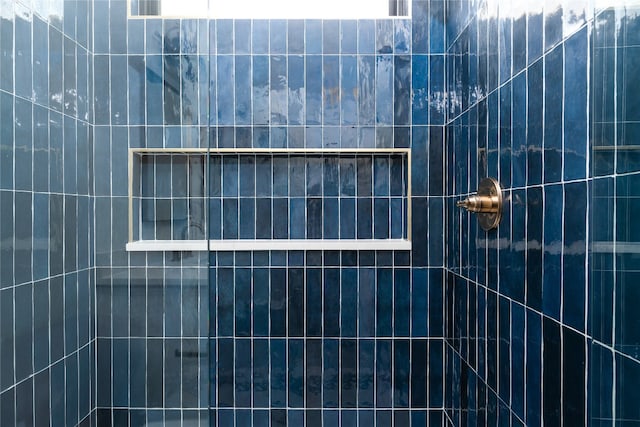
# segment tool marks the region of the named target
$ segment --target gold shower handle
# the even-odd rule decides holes
[[[485,178],[480,182],[477,193],[457,202],[456,205],[465,209],[470,212],[478,214],[478,220],[482,228],[486,231],[497,228],[502,216],[503,200],[504,202],[502,191],[498,182],[492,178]]]
[[[500,197],[496,196],[489,196],[471,195],[467,199],[457,202],[457,206],[465,209],[471,212],[478,213],[497,213],[500,208]]]

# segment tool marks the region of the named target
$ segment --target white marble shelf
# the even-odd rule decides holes
[[[279,250],[411,250],[411,241],[404,239],[310,239],[289,240],[281,239],[268,240],[264,239],[256,240],[226,240],[144,240],[127,243],[126,250],[130,252],[149,251],[256,251]]]

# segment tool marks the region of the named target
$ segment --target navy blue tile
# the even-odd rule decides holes
[[[373,407],[374,401],[374,369],[375,342],[372,340],[360,340],[358,348],[358,408],[369,407]]]
[[[423,314],[428,311],[428,287],[429,285],[427,271],[423,269],[417,269],[412,272],[411,309],[411,335],[414,337],[421,337],[427,335],[428,327],[428,317]]]
[[[410,349],[409,340],[394,340],[393,359],[393,403],[395,408],[402,407],[409,407],[410,371]]]
[[[261,339],[259,340],[253,340],[253,352],[254,356],[253,371],[253,404],[257,407],[267,407],[269,404],[269,344],[268,340]]]
[[[0,51],[2,54],[2,59],[0,62],[0,88],[7,91],[12,92],[14,85],[14,78],[13,74],[14,66],[13,60],[14,58],[14,25],[13,10],[7,10],[7,17],[2,19],[0,22],[0,34],[2,34],[2,40],[0,43]]]
[[[562,187],[558,185],[544,187],[544,213],[543,262],[542,305],[543,309],[543,313],[559,320],[560,312],[561,290],[557,283],[561,283],[560,253],[552,248],[561,246],[561,232],[563,217],[563,196]]]
[[[561,412],[561,378],[562,362],[561,357],[560,326],[551,319],[544,318],[543,323],[543,358],[544,362],[543,377],[543,416],[544,422],[560,422]]]
[[[33,412],[32,408],[33,402],[33,380],[30,378],[25,381],[17,385],[15,391],[15,401],[16,405],[15,414],[15,423],[23,425],[33,425]],[[73,412],[69,416],[70,422],[74,422]],[[72,398],[72,395],[67,397]]]
[[[339,337],[341,332],[340,329],[340,311],[335,308],[340,306],[340,279],[339,270],[335,269],[326,269],[324,275],[324,279],[323,302],[324,306],[323,313],[323,335],[327,337]]]
[[[541,399],[542,395],[542,358],[542,321],[541,317],[537,314],[531,311],[527,311],[527,333],[526,337],[527,341],[526,368],[526,382],[528,389],[526,401],[526,419],[527,423],[533,423],[540,422],[542,417],[541,409],[542,403]]]
[[[277,337],[286,335],[286,275],[284,269],[272,269],[271,272],[270,308],[270,317],[271,321],[270,330],[270,335]]]
[[[597,420],[601,420],[611,418],[613,413],[613,406],[614,362],[614,353],[607,349],[596,343],[590,345],[589,360],[589,375],[592,375],[591,380],[588,399],[588,405],[592,414],[592,419]],[[610,396],[610,398],[602,398],[602,396]]]
[[[340,393],[341,399],[341,407],[345,408],[355,408],[357,405],[357,351],[356,340],[343,340],[341,343],[341,379],[340,377],[341,389]]]
[[[391,407],[393,402],[392,398],[393,394],[392,383],[393,376],[392,375],[392,342],[389,340],[376,340],[376,356],[375,379],[375,384],[376,406],[382,408]]]
[[[409,336],[410,332],[410,322],[411,302],[410,298],[411,294],[410,281],[410,271],[407,269],[396,269],[394,272],[394,294],[393,298],[394,302],[394,336]]]
[[[148,55],[146,58],[146,123],[149,125],[158,125],[163,123],[162,102],[163,91],[162,76],[162,57],[159,55]]]
[[[587,248],[586,243],[587,220],[585,214],[587,207],[587,187],[585,182],[579,182],[564,185],[564,208],[572,215],[565,215],[564,226],[564,247],[569,249],[563,255],[563,322],[581,331],[585,330],[586,292],[587,283],[585,270],[586,254]]]
[[[563,60],[562,55],[562,48],[558,47],[545,56],[545,86],[544,90],[545,94],[544,135],[544,182],[556,182],[561,179],[562,163],[562,111],[563,106],[562,91]]]
[[[527,291],[526,300],[528,305],[537,310],[540,310],[542,306],[542,279],[541,275],[542,267],[542,250],[541,246],[542,238],[542,230],[544,210],[543,211],[542,188],[537,187],[527,188],[526,198],[527,220],[527,264],[526,268],[527,274]]]
[[[32,105],[26,101],[16,97],[15,100],[15,126],[14,135],[15,139],[14,148],[14,161],[21,167],[15,167],[15,180],[14,184],[16,190],[24,190],[28,191],[32,190],[32,181],[33,144],[33,116]]]
[[[392,336],[393,307],[393,277],[392,270],[386,268],[377,270],[376,322],[376,336]]]
[[[15,215],[15,232],[14,237],[15,241],[14,264],[13,268],[15,284],[22,284],[32,280],[32,254],[33,250],[31,244],[33,236],[32,233],[32,225],[33,207],[30,193],[23,192],[16,192],[14,200],[14,210],[20,214]]]
[[[217,380],[218,390],[217,394],[218,398],[218,406],[225,407],[229,407],[234,405],[234,344],[232,339],[219,339],[217,344],[218,346],[219,356],[217,362],[217,366],[218,370],[217,375]]]
[[[586,61],[587,55],[587,29],[585,27],[566,41],[565,45],[565,74],[572,77],[565,81],[564,94],[566,102],[564,112],[564,129],[571,129],[570,133],[565,131],[564,140],[564,179],[568,180],[586,178],[586,174],[587,122],[587,74],[588,70]]]
[[[563,419],[564,423],[572,422],[576,420],[586,420],[585,391],[587,374],[586,369],[586,341],[585,337],[574,331],[567,328],[563,328],[563,386],[562,407]]]
[[[376,58],[376,86],[375,90],[376,120],[376,124],[385,124],[389,125],[393,123],[394,110],[393,91],[392,92],[394,78],[393,67],[393,59],[389,56],[379,54]]]
[[[32,97],[32,75],[33,71],[32,64],[32,21],[33,17],[30,10],[21,5],[15,5],[15,16],[14,25],[15,37],[14,55],[15,67],[15,91],[16,95],[29,99]]]
[[[322,395],[323,408],[336,408],[339,404],[339,363],[340,357],[339,340],[335,339],[323,339],[323,368],[322,372],[323,396]]]
[[[527,119],[527,185],[533,185],[542,183],[542,146],[543,136],[542,132],[543,114],[543,63],[541,59],[527,69],[527,83],[528,87],[527,106],[528,110]]]
[[[14,189],[14,127],[10,125],[7,126],[2,126],[0,133],[1,136],[0,143],[1,152],[0,157],[0,188],[7,189]],[[0,120],[4,123],[14,123],[13,96],[4,92],[0,94]]]
[[[247,339],[237,339],[235,342],[235,357],[234,366],[235,376],[234,380],[235,394],[235,406],[246,408],[251,406],[251,380],[252,376],[251,361],[251,340]]]
[[[375,81],[375,57],[372,55],[360,55],[358,58],[358,83],[359,87],[358,94],[359,124],[368,124],[370,125],[375,123],[375,105],[376,100]]]
[[[322,403],[321,399],[322,393],[322,341],[316,339],[306,340],[305,380],[306,396],[305,405],[310,408],[316,408],[321,407]]]

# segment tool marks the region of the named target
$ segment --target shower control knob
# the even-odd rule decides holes
[[[498,182],[492,178],[485,178],[480,183],[477,194],[470,196],[463,200],[457,202],[457,206],[465,209],[470,212],[478,214],[478,220],[482,228],[487,231],[497,227],[501,219],[503,204],[503,197],[501,188]]]

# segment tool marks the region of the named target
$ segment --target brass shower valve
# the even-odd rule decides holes
[[[497,228],[502,216],[503,200],[503,196],[501,188],[498,182],[492,178],[485,178],[480,182],[477,194],[469,196],[464,200],[456,202],[457,206],[465,209],[470,212],[478,214],[478,220],[482,228],[486,231]]]

